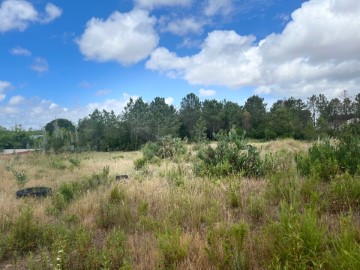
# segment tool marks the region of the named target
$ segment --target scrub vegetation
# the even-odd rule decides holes
[[[332,140],[326,139],[313,143],[301,142],[290,139],[265,142],[252,142],[245,139],[243,131],[234,128],[214,135],[216,141],[209,143],[206,139],[193,145],[183,140],[166,136],[147,144],[139,151],[128,152],[30,153],[23,155],[0,156],[0,269],[360,269],[360,202],[359,155],[360,147],[356,128],[348,128],[343,135]],[[47,186],[52,188],[54,194],[45,198],[30,198],[16,199],[19,179],[15,172],[26,174],[25,186]],[[116,175],[128,175],[129,179],[116,180]]]

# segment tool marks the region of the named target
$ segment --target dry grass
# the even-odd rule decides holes
[[[24,207],[32,208],[35,219],[42,224],[55,225],[74,232],[82,228],[93,235],[93,246],[87,247],[89,255],[92,248],[101,250],[105,244],[107,236],[112,230],[117,228],[123,231],[126,237],[126,261],[131,269],[232,269],[236,251],[245,258],[244,269],[267,269],[272,256],[271,248],[274,244],[268,229],[279,220],[280,204],[271,202],[267,189],[272,180],[266,179],[248,179],[237,175],[219,179],[206,179],[195,177],[192,171],[192,160],[178,164],[167,160],[158,165],[151,165],[140,171],[134,171],[133,161],[141,156],[139,152],[115,153],[93,153],[52,155],[34,154],[19,156],[0,156],[0,225],[15,222]],[[17,170],[26,172],[29,180],[26,186],[49,186],[56,193],[61,184],[68,182],[77,182],[101,171],[105,166],[110,168],[110,182],[80,194],[61,211],[55,214],[48,211],[53,207],[54,198],[38,199],[15,199],[15,193],[18,188],[13,174],[5,168],[10,164]],[[289,140],[253,144],[264,152],[276,152],[285,150],[292,153],[307,149],[310,144]],[[324,211],[319,216],[319,221],[328,224],[327,229],[330,235],[336,235],[339,231],[339,215]],[[17,269],[27,269],[29,256],[24,254],[17,265]],[[99,220],[102,209],[107,209],[113,213],[109,221]],[[243,243],[238,243],[238,234],[243,223],[247,230]],[[0,262],[0,268],[14,264],[14,258],[8,257]],[[125,174],[130,176],[129,181],[114,181],[117,174]],[[49,252],[47,259],[53,262],[55,250],[48,246]],[[354,222],[360,226],[359,213],[354,212]],[[79,165],[74,166],[69,159],[79,160]],[[58,235],[55,243],[61,242],[62,236]],[[40,256],[40,250],[34,250],[36,257]],[[83,269],[96,269],[90,267]]]

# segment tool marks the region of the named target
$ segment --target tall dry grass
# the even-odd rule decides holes
[[[142,155],[138,152],[116,152],[49,155],[38,153],[20,156],[0,156],[0,235],[0,268],[21,269],[90,269],[284,269],[298,260],[306,269],[332,269],[333,260],[340,260],[347,266],[354,262],[345,255],[356,256],[360,241],[360,220],[359,208],[344,212],[332,212],[326,197],[329,186],[302,178],[289,166],[274,166],[274,175],[258,179],[244,178],[241,174],[212,179],[195,177],[192,170],[194,155],[188,160],[176,163],[166,159],[157,165],[151,164],[138,171],[133,168],[133,161]],[[29,180],[24,187],[37,186],[47,186],[53,188],[54,196],[43,199],[16,199],[15,193],[18,188],[13,175],[6,167],[10,164],[17,170],[25,172]],[[93,188],[84,190],[79,187],[72,200],[56,211],[54,209],[60,188],[65,183],[81,183],[102,175],[103,169],[109,167],[109,179],[101,182]],[[291,153],[306,150],[309,145],[290,140],[256,144],[264,153],[273,152]],[[25,249],[9,244],[13,239],[26,238],[26,232],[21,230],[21,221],[31,224],[42,240],[36,243],[32,237],[23,242],[31,245]],[[129,180],[115,181],[115,175],[129,174]],[[318,253],[316,258],[306,251],[307,246]],[[346,234],[351,234],[355,240],[346,239]],[[288,247],[297,249],[295,255]],[[31,211],[31,215],[26,216],[24,211]],[[294,228],[289,231],[286,224]],[[345,226],[344,219],[351,225]]]

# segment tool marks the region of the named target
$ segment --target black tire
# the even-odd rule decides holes
[[[116,175],[115,179],[116,181],[127,180],[129,179],[129,176],[127,175]]]
[[[28,188],[20,190],[19,189],[16,193],[16,197],[18,198],[27,197],[46,197],[52,194],[52,189],[48,187],[30,187],[32,188]]]

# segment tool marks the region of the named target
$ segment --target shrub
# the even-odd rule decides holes
[[[173,138],[170,136],[165,136],[154,142],[149,142],[145,144],[142,150],[143,157],[134,161],[135,170],[141,169],[148,163],[154,163],[159,160],[164,159],[171,159],[177,161],[181,160],[182,158],[186,157],[187,149],[186,145],[187,141],[179,138]]]
[[[331,143],[330,139],[326,139],[319,143],[315,143],[309,149],[307,153],[298,154],[296,157],[297,168],[302,175],[308,176],[312,174],[317,175],[324,181],[329,181],[335,177],[338,173],[348,173],[353,176],[359,172],[360,164],[360,139],[358,134],[353,135],[345,129],[339,137],[337,143]]]
[[[332,145],[329,138],[322,141],[323,142],[313,144],[309,149],[307,154],[300,153],[295,156],[295,160],[297,165],[298,171],[303,175],[308,176],[312,174],[317,175],[324,181],[328,181],[335,177],[335,175],[339,172],[339,168],[336,151],[337,151],[336,146]]]
[[[217,146],[214,148],[210,146],[200,149],[197,156],[198,158],[194,166],[195,173],[201,176],[205,175],[212,176],[226,176],[231,174],[242,173],[246,176],[252,177],[250,176],[258,177],[263,175],[262,164],[258,150],[254,147],[250,145],[246,145],[246,142],[244,138],[244,133],[240,134],[234,127],[228,133],[220,132],[215,136],[217,140]]]

